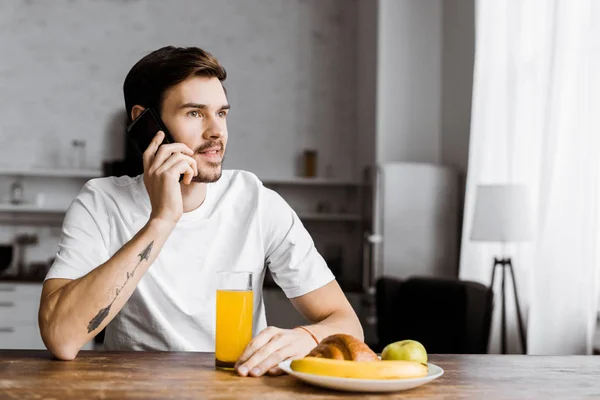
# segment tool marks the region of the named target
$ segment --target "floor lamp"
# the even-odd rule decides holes
[[[470,240],[479,242],[510,243],[529,241],[533,239],[533,233],[527,187],[520,185],[478,185],[476,203]],[[510,257],[494,258],[490,288],[493,290],[494,286],[496,270],[501,268],[501,350],[502,354],[507,354],[506,311],[506,276],[509,272],[515,298],[519,336],[524,354],[527,354],[527,346],[525,332],[518,297],[516,279]]]

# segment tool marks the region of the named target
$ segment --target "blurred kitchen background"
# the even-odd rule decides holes
[[[173,1],[25,0],[0,2],[0,296],[0,348],[43,348],[36,323],[41,283],[56,253],[63,215],[86,180],[104,176],[139,173],[136,155],[126,139],[122,83],[131,66],[148,52],[166,45],[199,46],[214,54],[229,72],[226,84],[232,111],[228,119],[230,138],[224,168],[249,170],[288,201],[299,215],[362,320],[366,343],[377,349],[389,341],[411,337],[423,341],[431,352],[506,352],[592,354],[598,302],[600,174],[597,161],[575,150],[600,150],[590,133],[599,125],[583,124],[569,136],[546,143],[550,130],[582,115],[569,114],[562,120],[553,120],[553,84],[563,73],[572,78],[576,68],[547,57],[556,46],[560,57],[579,57],[568,42],[547,42],[553,33],[581,43],[569,28],[587,13],[580,3],[570,12],[566,1],[548,1],[557,7],[533,1],[499,3],[471,0],[186,0]],[[269,278],[264,293],[269,325],[292,327],[305,322]],[[581,177],[580,171],[564,167],[575,160],[585,163],[587,192],[539,184],[551,180],[543,171],[567,171]],[[541,242],[533,227],[546,224],[535,216],[557,212],[560,203],[571,211],[547,227],[565,239]],[[539,155],[537,148],[558,148],[575,158],[554,160]],[[598,114],[598,94],[588,98],[569,91],[585,105],[587,114]],[[503,340],[500,305],[505,292],[507,337]],[[587,67],[586,82],[596,89],[599,74]],[[582,235],[587,239],[584,257],[571,242]],[[578,292],[582,301],[561,309],[562,300]],[[536,86],[536,69],[551,72]],[[585,59],[589,66],[599,66],[595,40],[595,56]],[[540,333],[555,329],[557,334],[544,342]],[[554,198],[567,192],[588,200]],[[570,315],[579,315],[566,331],[556,327],[571,323]],[[500,268],[491,283],[495,255]],[[588,225],[569,224],[578,217],[589,221]],[[530,110],[530,100],[546,106]],[[101,338],[85,348],[101,348]],[[561,81],[581,89],[582,82]],[[567,282],[559,274],[580,277]],[[531,24],[532,16],[549,23]],[[550,294],[557,296],[554,302],[543,303]],[[537,165],[525,178],[520,172]],[[555,22],[562,9],[566,21]],[[598,6],[588,3],[598,17]],[[515,301],[514,281],[520,302]],[[529,121],[528,113],[540,117]]]

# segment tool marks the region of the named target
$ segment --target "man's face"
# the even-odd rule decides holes
[[[229,109],[228,101],[221,83],[217,78],[201,77],[192,77],[169,89],[165,94],[162,105],[161,117],[176,142],[184,143],[195,152],[194,157],[198,166],[199,174],[193,180],[197,182],[215,182],[220,178],[222,170],[222,164],[228,137],[226,119]]]

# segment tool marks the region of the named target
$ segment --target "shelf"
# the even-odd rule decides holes
[[[89,169],[47,169],[37,168],[24,170],[20,170],[13,168],[0,167],[0,176],[37,177],[73,178],[90,179],[100,177],[103,175],[101,170]]]
[[[4,223],[22,225],[37,225],[41,226],[54,225],[61,225],[67,208],[57,206],[51,207],[40,207],[30,204],[25,204],[15,205],[2,203],[0,206],[0,223]]]
[[[31,274],[27,275],[18,276],[10,275],[0,275],[0,284],[40,284],[44,283],[44,277],[38,276]]]
[[[0,204],[0,212],[23,213],[30,213],[53,214],[64,214],[67,208],[54,206],[55,207],[40,207],[35,205],[29,204],[19,204],[15,205],[11,204]]]
[[[363,186],[363,183],[355,181],[345,180],[341,180],[322,178],[314,177],[316,178],[293,177],[295,178],[281,179],[266,179],[262,181],[265,186],[271,186],[275,185],[284,186],[284,185],[289,186],[351,186],[358,187]]]
[[[362,219],[360,214],[342,213],[337,214],[335,213],[298,213],[298,217],[302,220],[311,221],[361,221]]]
[[[39,207],[35,205],[25,204],[18,205],[8,204],[0,204],[0,213],[27,214],[62,215],[66,213],[66,208],[57,206],[51,207]],[[298,213],[298,217],[302,220],[307,221],[340,221],[357,222],[362,220],[362,219],[360,214],[345,213]],[[5,217],[1,219],[8,219]]]

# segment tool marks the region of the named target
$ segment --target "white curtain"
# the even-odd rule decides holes
[[[524,315],[529,354],[591,354],[599,297],[600,241],[600,0],[479,0],[476,4],[476,46],[471,136],[460,272],[460,278],[490,284],[493,256],[509,255],[513,258],[520,300]],[[502,249],[496,245],[472,242],[470,238],[477,184],[523,183],[529,187],[536,230],[536,241],[525,244],[511,244]],[[508,290],[507,317],[509,332],[509,352],[520,353],[512,290]],[[495,287],[496,299],[489,352],[496,353],[500,350],[499,289]],[[508,281],[507,289],[513,289]]]

